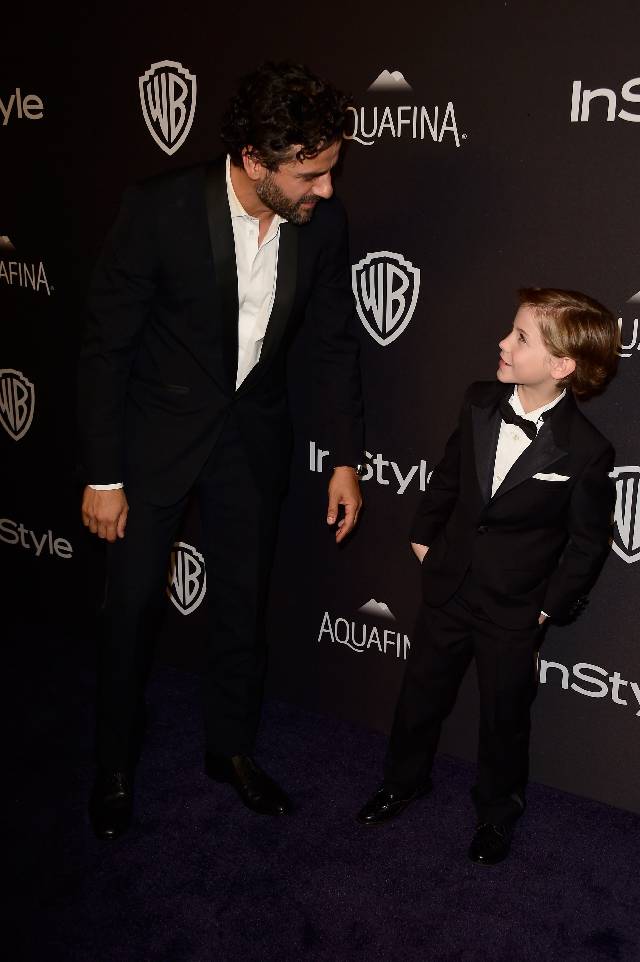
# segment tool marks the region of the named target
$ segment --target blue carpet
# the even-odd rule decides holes
[[[257,758],[294,796],[296,814],[276,821],[245,811],[230,788],[210,782],[203,774],[198,681],[194,674],[165,667],[156,669],[149,692],[150,723],[137,780],[135,824],[129,834],[114,843],[100,843],[91,835],[85,805],[92,778],[91,763],[93,675],[89,657],[71,657],[59,638],[37,660],[41,670],[33,675],[34,654],[28,645],[16,662],[30,671],[15,671],[3,697],[13,715],[18,755],[10,771],[8,830],[14,866],[7,868],[11,898],[6,902],[17,943],[4,957],[39,962],[337,962],[587,962],[640,960],[640,817],[541,786],[531,785],[528,812],[520,823],[510,859],[495,868],[474,867],[465,856],[474,825],[469,795],[473,768],[452,758],[439,757],[434,775],[435,791],[389,825],[367,830],[354,823],[354,812],[377,785],[385,742],[381,735],[279,703],[266,704]]]

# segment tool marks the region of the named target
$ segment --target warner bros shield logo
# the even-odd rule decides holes
[[[165,60],[153,64],[139,79],[139,87],[142,110],[145,121],[152,136],[160,148],[171,156],[183,145],[191,128],[195,112],[197,89],[196,77],[177,61]]]
[[[387,346],[399,337],[407,327],[414,313],[418,298],[420,283],[420,270],[399,254],[386,251],[379,251],[367,255],[352,267],[352,286],[358,314],[365,328],[378,344]]]
[[[10,436],[16,441],[24,437],[32,423],[35,405],[35,394],[34,385],[19,371],[11,369],[0,369],[0,422]]]
[[[204,558],[194,547],[182,542],[176,542],[172,548],[168,578],[167,594],[174,605],[181,614],[186,615],[190,614],[201,604],[206,592],[206,572]]]
[[[614,468],[610,476],[614,479],[616,487],[616,503],[614,515],[615,530],[612,548],[623,560],[629,564],[640,560],[640,466],[623,466]]]

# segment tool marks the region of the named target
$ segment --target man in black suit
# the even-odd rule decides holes
[[[473,383],[466,393],[459,422],[433,475],[412,527],[412,546],[422,565],[423,602],[389,741],[383,785],[359,812],[358,820],[368,826],[389,820],[430,789],[430,773],[443,721],[452,709],[460,683],[472,658],[476,661],[481,704],[477,780],[473,794],[479,822],[468,854],[473,861],[493,865],[509,853],[513,825],[524,809],[529,757],[530,708],[537,686],[537,656],[547,620],[565,620],[594,583],[609,548],[614,489],[608,475],[613,465],[613,448],[578,409],[573,397],[586,398],[600,390],[615,370],[619,332],[613,315],[594,300],[572,291],[528,289],[520,292],[521,303],[511,333],[501,342],[498,381]]]
[[[362,450],[361,396],[344,210],[333,194],[332,172],[339,158],[348,101],[336,89],[297,64],[266,64],[246,79],[230,105],[222,131],[228,154],[214,163],[157,176],[129,191],[96,269],[89,298],[90,316],[80,364],[79,409],[87,481],[82,508],[85,526],[108,541],[108,585],[98,681],[97,730],[97,777],[89,806],[96,835],[112,839],[129,827],[133,778],[144,720],[143,689],[149,667],[154,624],[162,609],[169,553],[189,495],[196,494],[200,510],[211,625],[204,680],[206,770],[212,779],[231,783],[247,806],[264,814],[281,815],[291,808],[287,795],[253,760],[266,660],[264,613],[280,503],[287,483],[291,443],[285,379],[286,352],[304,315],[315,335],[316,387],[324,409],[326,436],[333,456],[327,522],[336,525],[336,541],[341,542],[355,526],[361,503],[357,474]]]

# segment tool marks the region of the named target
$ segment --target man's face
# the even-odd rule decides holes
[[[317,203],[323,199],[329,199],[333,194],[332,172],[338,161],[342,142],[336,142],[323,150],[315,157],[298,161],[295,156],[300,147],[295,145],[291,151],[291,159],[281,163],[277,171],[265,171],[263,178],[256,182],[255,189],[258,197],[268,208],[294,224],[301,225],[306,223],[311,219]]]
[[[545,345],[541,335],[536,313],[530,305],[521,305],[514,319],[512,331],[499,343],[500,357],[497,373],[498,380],[507,384],[512,383],[530,386],[552,386],[557,382],[552,374],[555,359],[551,355]]]

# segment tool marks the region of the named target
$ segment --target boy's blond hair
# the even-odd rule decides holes
[[[611,312],[596,300],[582,293],[568,290],[545,288],[523,288],[518,291],[520,304],[532,307],[537,315],[542,338],[550,354],[556,357],[568,357],[575,361],[575,371],[560,382],[561,386],[570,387],[576,397],[583,400],[601,392],[617,370],[620,333],[617,321]]]

